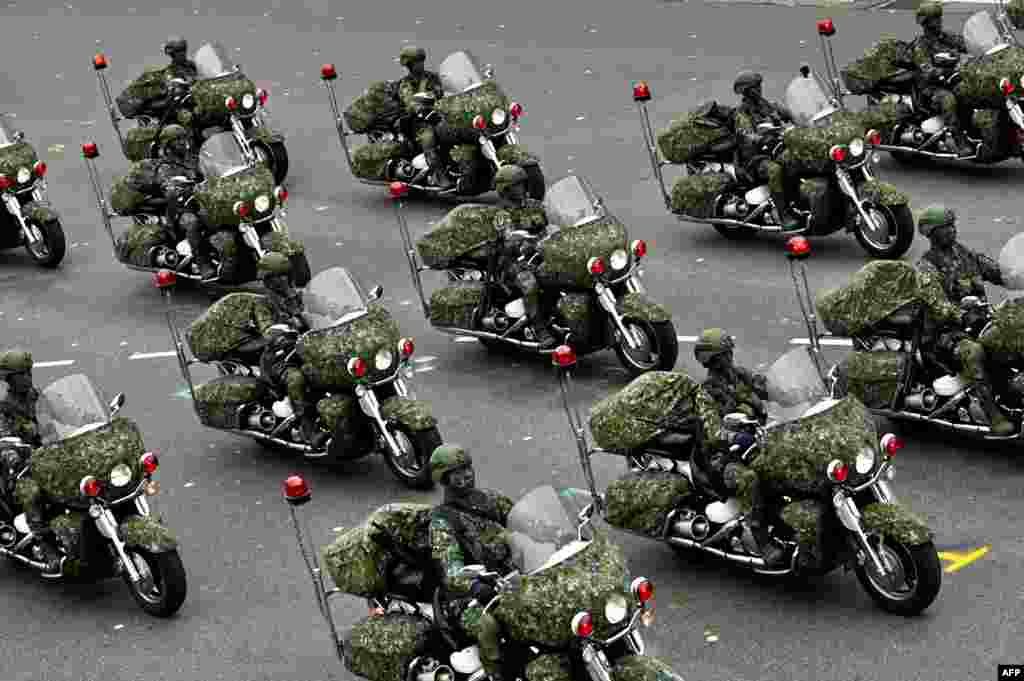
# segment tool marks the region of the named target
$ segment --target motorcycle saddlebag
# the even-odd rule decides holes
[[[727,189],[734,181],[729,175],[722,173],[701,175],[688,175],[679,177],[673,185],[671,196],[671,206],[674,213],[692,216],[699,218],[709,218],[713,216],[715,199]]]
[[[352,171],[358,178],[372,180],[385,180],[388,162],[399,154],[402,145],[396,142],[380,142],[365,144],[357,147],[352,154]]]
[[[847,356],[840,365],[839,369],[841,382],[845,378],[848,393],[856,397],[869,408],[880,409],[892,408],[900,387],[910,366],[910,355],[902,352],[881,351],[877,352],[855,352]]]
[[[687,479],[677,473],[665,472],[642,471],[628,473],[610,483],[606,492],[607,510],[607,521],[612,525],[619,528],[643,533],[650,536],[659,536],[663,529],[668,514],[680,505],[691,489]]]
[[[186,333],[186,339],[193,355],[201,361],[206,362],[222,359],[230,352],[252,338],[260,335],[260,330],[253,325],[259,307],[263,309],[268,317],[271,313],[270,306],[265,296],[246,292],[239,292],[227,295],[216,302],[192,323]]]
[[[429,302],[430,312],[430,323],[437,326],[465,328],[471,328],[473,320],[474,311],[481,303],[485,285],[481,282],[470,282],[460,281],[438,290],[432,294]]]
[[[238,410],[245,405],[259,402],[267,394],[268,385],[261,378],[246,376],[220,376],[195,388],[195,406],[201,423],[210,427],[226,429],[240,429],[244,426],[240,421]]]
[[[394,681],[406,678],[406,667],[426,645],[432,625],[425,617],[396,613],[389,614],[365,617],[352,626],[344,636],[344,664],[349,671],[371,681]]]

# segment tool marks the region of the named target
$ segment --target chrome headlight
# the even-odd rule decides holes
[[[617,594],[612,596],[606,601],[604,611],[606,619],[610,624],[616,624],[623,621],[628,613],[628,603],[624,596]]]
[[[29,182],[32,177],[32,173],[30,168],[26,167],[20,167],[17,173],[17,184],[25,184]]]
[[[115,487],[122,487],[128,484],[132,479],[132,472],[128,465],[123,464],[119,464],[112,469],[109,476],[110,483]]]
[[[248,109],[252,109],[255,103],[255,99],[253,94],[245,94],[242,99],[242,104],[243,108]]]
[[[863,475],[869,473],[874,467],[876,460],[876,455],[874,447],[866,447],[860,451],[856,457],[855,464],[855,469],[857,473]]]
[[[394,360],[395,354],[392,350],[384,348],[378,351],[375,357],[375,366],[378,371],[382,371],[385,370],[391,366]]]
[[[849,147],[850,151],[853,156],[861,156],[864,151],[864,142],[861,138],[856,138],[850,142]]]
[[[628,256],[625,250],[620,249],[613,252],[610,257],[610,263],[613,270],[623,270],[628,264]]]
[[[267,211],[270,207],[270,203],[271,201],[269,195],[261,195],[256,198],[254,202],[254,206],[257,212],[262,213]]]
[[[504,124],[506,120],[506,113],[503,109],[497,108],[492,111],[491,120],[492,124],[496,126],[500,126]]]

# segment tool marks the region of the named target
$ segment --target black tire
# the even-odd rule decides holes
[[[634,378],[649,371],[669,371],[674,367],[678,357],[678,339],[674,325],[671,320],[663,322],[648,322],[626,317],[622,320],[627,329],[631,327],[638,329],[644,334],[656,357],[650,362],[642,362],[631,356],[624,339],[615,346],[615,351],[621,363]]]
[[[42,234],[43,242],[39,250],[34,250],[26,243],[26,250],[37,264],[46,268],[56,268],[64,258],[66,251],[66,244],[65,235],[60,220],[56,219],[41,225],[35,225]]]
[[[898,151],[890,151],[889,154],[894,160],[903,165],[912,166],[922,166],[926,164],[931,160],[928,157],[913,153]]]
[[[145,564],[152,576],[152,581],[145,580],[134,586],[125,572],[124,578],[135,600],[141,609],[152,616],[166,618],[171,616],[179,610],[185,599],[187,591],[187,577],[180,556],[176,550],[156,554],[137,548],[126,548],[128,555],[137,564],[140,558]],[[153,590],[142,593],[139,588],[145,589],[152,586]]]
[[[383,451],[384,457],[390,469],[401,482],[412,489],[425,490],[433,489],[434,485],[430,471],[429,460],[435,449],[443,443],[439,430],[435,427],[420,431],[413,431],[400,423],[389,427],[393,437],[399,440],[399,446],[406,444],[412,448],[412,456],[416,461],[416,465],[412,467],[396,460],[394,453],[388,447]]]
[[[255,143],[253,147],[258,148],[265,158],[264,162],[268,169],[272,171],[275,183],[281,185],[287,177],[289,168],[289,159],[287,150],[283,142],[273,142],[268,144],[262,143]]]
[[[542,201],[546,192],[546,184],[543,172],[539,165],[522,166],[527,175],[527,188],[528,196],[533,199],[538,201]]]
[[[932,542],[910,546],[888,539],[885,543],[876,544],[876,549],[887,552],[890,558],[898,560],[907,576],[909,591],[897,594],[891,593],[877,583],[866,565],[855,565],[856,574],[863,587],[880,608],[890,613],[908,617],[919,615],[935,600],[941,587],[942,573],[941,565],[937,550]]]
[[[913,241],[915,230],[913,214],[906,204],[895,206],[870,206],[869,209],[875,210],[878,215],[884,216],[890,227],[895,229],[896,233],[891,242],[887,245],[874,242],[864,234],[862,229],[858,228],[855,233],[856,237],[862,248],[874,258],[881,259],[897,259],[908,251]]]
[[[713,224],[714,229],[721,235],[730,240],[747,240],[752,238],[756,235],[758,230],[747,227],[734,227],[718,224]]]
[[[311,270],[306,253],[301,253],[290,257],[295,284],[299,288],[305,287],[311,279]]]

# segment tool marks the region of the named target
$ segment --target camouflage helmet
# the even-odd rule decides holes
[[[278,252],[268,252],[259,261],[257,267],[258,275],[261,279],[267,276],[278,275],[287,275],[291,273],[291,263],[288,257]]]
[[[411,45],[407,45],[401,49],[399,56],[399,60],[402,66],[407,66],[411,63],[414,63],[420,61],[425,61],[426,57],[426,53],[423,48]]]
[[[743,71],[736,75],[733,86],[735,94],[742,94],[752,87],[760,87],[763,82],[763,77],[758,73],[751,71]]]
[[[940,204],[935,204],[927,207],[922,211],[918,220],[918,232],[927,238],[938,228],[949,225],[955,225],[956,221],[956,215],[955,211]]]
[[[0,351],[0,378],[4,377],[9,374],[14,373],[30,371],[33,367],[33,362],[31,352],[13,349],[12,350]]]
[[[469,454],[461,445],[450,443],[438,446],[433,452],[430,458],[429,463],[432,478],[434,482],[440,482],[444,475],[464,467],[472,467],[472,460]]]
[[[182,126],[177,124],[172,124],[164,127],[160,132],[159,141],[164,144],[183,138],[187,139],[189,134],[187,129]]]
[[[943,6],[941,2],[929,1],[924,1],[919,4],[916,11],[916,19],[917,23],[922,24],[928,19],[935,18],[941,19],[943,15]]]
[[[502,193],[514,186],[528,182],[527,172],[517,165],[504,165],[499,169],[495,175],[495,188],[498,193]]]
[[[171,36],[164,42],[164,50],[165,54],[178,51],[187,51],[188,45],[187,41],[183,38],[179,36]]]
[[[700,334],[694,348],[694,356],[703,366],[707,367],[711,360],[721,354],[732,351],[734,347],[734,337],[727,334],[722,328],[707,328]]]

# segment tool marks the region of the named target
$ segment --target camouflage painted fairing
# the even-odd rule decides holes
[[[525,678],[531,681],[573,681],[572,667],[568,656],[561,654],[542,654],[527,664]]]
[[[829,151],[834,145],[848,145],[854,138],[862,138],[865,132],[862,125],[841,118],[831,121],[827,127],[796,127],[786,131],[783,135],[784,149],[782,161],[819,162],[830,162]]]
[[[139,460],[145,450],[144,442],[138,426],[131,420],[124,418],[115,418],[112,422],[97,429],[36,450],[31,457],[32,477],[43,492],[57,499],[76,499],[80,496],[79,485],[83,477],[91,475],[105,482],[116,465],[125,464],[132,470],[133,478],[136,482],[141,479]]]
[[[340,530],[335,540],[321,549],[322,563],[338,589],[346,593],[363,597],[372,597],[382,594],[386,587],[383,565],[388,553],[372,537],[374,524],[385,527],[401,538],[402,544],[418,553],[429,551],[429,526],[431,505],[413,503],[391,503],[377,508],[360,526]]]
[[[352,386],[357,382],[347,371],[347,364],[352,357],[360,357],[369,365],[365,379],[372,382],[396,371],[397,354],[396,349],[401,334],[398,325],[384,306],[370,304],[368,313],[364,316],[340,326],[309,332],[302,336],[297,345],[297,350],[303,361],[303,370],[315,386],[328,391]],[[380,349],[389,349],[396,355],[392,366],[382,371],[375,368],[374,357]]]
[[[908,47],[908,43],[889,36],[883,36],[880,40],[870,47],[861,58],[853,62],[840,71],[846,86],[853,94],[866,94],[870,92],[877,86],[879,82],[891,76],[901,68],[896,63],[897,58],[904,49]]]
[[[454,130],[467,132],[474,130],[472,123],[475,116],[482,115],[488,123],[488,131],[493,132],[495,129],[491,122],[491,114],[494,109],[501,109],[507,113],[511,102],[504,94],[498,84],[494,81],[485,81],[481,86],[467,93],[446,95],[437,102],[435,109],[445,116],[446,121]]]
[[[398,97],[396,83],[388,81],[375,81],[343,111],[343,115],[348,126],[353,132],[364,133],[384,123],[389,123],[398,118],[401,113],[402,107]]]
[[[356,148],[352,154],[352,171],[355,176],[362,179],[377,180],[385,180],[388,161],[398,156],[402,145],[396,142],[367,143]]]
[[[345,634],[343,654],[346,669],[371,681],[400,681],[405,678],[406,668],[419,651],[427,644],[432,626],[429,620],[422,617],[396,613],[366,617],[359,621]]]
[[[815,500],[805,499],[787,505],[780,514],[782,521],[796,533],[796,539],[800,545],[815,550],[817,543],[817,531],[820,507]]]
[[[31,171],[38,158],[32,145],[25,142],[20,142],[10,146],[0,149],[0,174],[5,175],[15,182],[20,168],[27,168]],[[30,177],[30,183],[37,179],[34,173]]]
[[[724,127],[710,125],[703,113],[706,106],[702,106],[674,119],[670,125],[656,136],[658,147],[665,159],[673,163],[681,164],[686,163],[712,146],[728,138],[733,133]]]
[[[676,473],[666,472],[640,471],[627,473],[609,484],[605,494],[607,506],[606,521],[615,527],[645,534],[654,537],[661,536],[668,514],[681,505],[691,489],[686,478]]]
[[[207,224],[219,226],[237,226],[244,220],[234,212],[234,204],[239,201],[251,202],[259,196],[264,195],[270,199],[270,205],[266,212],[257,215],[254,210],[244,221],[255,221],[272,214],[277,205],[273,175],[266,167],[249,168],[236,174],[221,178],[211,178],[198,186],[194,196],[206,215]]]
[[[933,540],[933,535],[926,522],[899,504],[893,503],[873,503],[861,510],[863,526],[867,532],[876,532],[884,536],[913,547]]]
[[[417,242],[417,250],[424,265],[434,268],[444,268],[450,265],[453,260],[473,250],[482,244],[498,239],[497,220],[502,208],[493,205],[466,203],[453,209],[429,232],[421,237]]]
[[[589,288],[594,285],[594,280],[586,265],[591,257],[602,257],[608,264],[611,254],[616,250],[627,249],[627,232],[625,226],[612,216],[606,216],[595,221],[575,227],[564,228],[557,234],[543,241],[540,245],[543,261],[539,269],[539,276],[546,281],[551,281],[574,287]]]
[[[1010,300],[994,309],[992,325],[983,332],[979,339],[985,350],[995,357],[1024,354],[1024,299]]]
[[[192,86],[191,90],[192,100],[195,105],[195,113],[202,118],[210,118],[223,117],[233,114],[245,115],[254,111],[258,106],[258,99],[252,110],[245,111],[242,107],[242,99],[244,95],[251,94],[255,101],[256,85],[240,72],[223,77],[197,81]],[[228,97],[234,97],[237,103],[238,108],[233,112],[227,108],[225,102]]]
[[[504,626],[511,638],[517,641],[541,643],[552,646],[567,646],[575,637],[571,629],[571,621],[578,612],[586,609],[594,614],[594,636],[604,639],[623,625],[610,625],[604,617],[596,614],[603,613],[607,599],[616,594],[625,596],[628,602],[634,601],[628,590],[629,576],[626,559],[620,546],[612,542],[604,532],[594,529],[594,540],[589,546],[571,559],[538,574],[522,576],[522,588],[514,593],[506,593],[491,612]]]
[[[135,189],[134,186],[148,176],[147,172],[143,164],[137,161],[131,165],[126,173],[116,177],[112,183],[110,191],[110,201],[113,212],[119,215],[128,216],[135,214],[140,206],[147,198],[145,194]]]
[[[701,218],[709,218],[713,216],[714,204],[714,199],[724,191],[729,185],[735,183],[729,175],[722,173],[715,174],[689,175],[679,176],[673,186],[671,196],[671,208],[674,213]]]
[[[875,426],[869,410],[854,397],[847,397],[826,411],[789,422],[771,431],[761,453],[750,466],[762,477],[782,483],[793,483],[810,486],[825,479],[827,465],[833,460],[840,460],[853,470],[858,453],[865,448],[876,448],[878,440]]]
[[[138,111],[126,111],[121,105],[122,101],[134,99],[149,100],[161,97],[164,92],[168,66],[149,66],[144,68],[143,73],[128,85],[121,95],[117,97],[118,108],[123,116],[131,118],[136,115]]]
[[[874,260],[855,273],[847,285],[841,288],[819,291],[816,297],[816,307],[821,320],[830,332],[840,335],[857,335],[872,327],[900,308],[920,299],[919,282],[915,269],[907,262]]]
[[[262,329],[246,327],[249,322],[255,323],[261,318],[271,318],[272,310],[269,301],[265,296],[248,292],[230,293],[213,304],[191,324],[186,332],[186,340],[193,355],[201,361],[207,362],[222,359],[224,355],[255,335],[262,333]]]
[[[905,104],[891,101],[885,101],[858,112],[841,111],[833,115],[833,120],[847,122],[860,128],[865,132],[872,129],[878,130],[883,136],[883,143],[885,139],[885,134],[895,126],[898,122],[907,117],[911,113]]]
[[[1010,79],[1011,83],[1017,84],[1024,73],[1024,48],[1011,46],[995,54],[968,62],[960,70],[962,80],[954,91],[958,98],[964,105],[973,108],[1004,108],[1006,99],[999,87],[1000,80],[1005,77]]]
[[[684,372],[652,371],[637,377],[619,392],[600,401],[591,408],[589,425],[597,446],[609,450],[631,449],[641,446],[650,440],[660,428],[660,423],[678,402],[693,392],[697,384]]]

